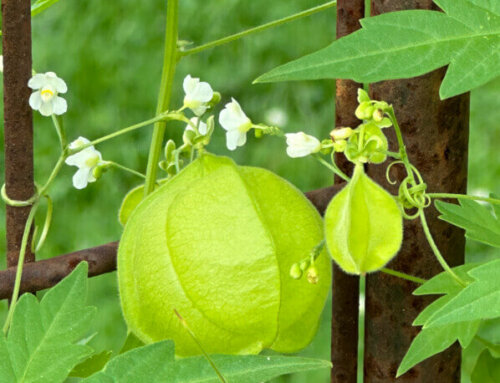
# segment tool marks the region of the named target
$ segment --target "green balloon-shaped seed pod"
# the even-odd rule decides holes
[[[303,194],[288,182],[269,171],[259,168],[238,166],[229,158],[204,154],[146,198],[128,218],[118,251],[118,280],[123,313],[130,330],[146,344],[168,338],[175,341],[177,354],[183,356],[201,354],[200,350],[174,313],[174,309],[180,313],[208,353],[257,353],[266,347],[281,352],[296,352],[310,343],[317,329],[319,320],[331,283],[330,259],[323,253],[315,263],[320,277],[317,284],[308,283],[306,277],[296,281],[288,275],[292,265],[304,259],[323,238],[322,219]]]
[[[403,230],[402,225],[402,214],[396,202],[394,197],[373,181],[365,174],[362,165],[357,164],[351,180],[330,202],[325,213],[325,234],[328,251],[334,260],[346,273],[361,274],[378,270],[383,267],[394,257],[401,247]]]

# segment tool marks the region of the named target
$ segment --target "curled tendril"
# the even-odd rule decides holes
[[[410,164],[411,174],[408,174],[402,181],[399,187],[399,191],[398,196],[402,210],[402,213],[405,219],[412,220],[417,218],[421,210],[431,205],[431,198],[426,193],[427,186],[417,168]],[[393,185],[397,183],[390,178],[390,170],[394,165],[401,164],[405,165],[403,161],[394,161],[386,168],[386,177],[388,182]],[[417,209],[417,212],[411,214],[407,210]]]
[[[49,231],[52,220],[53,204],[52,200],[49,195],[43,195],[47,201],[47,207],[46,216],[44,222],[43,228],[39,239],[37,239],[38,230],[38,226],[35,226],[33,237],[31,245],[32,252],[36,253],[40,250],[45,242],[47,235]]]
[[[6,193],[6,187],[4,183],[0,190],[0,194],[2,199],[7,205],[17,207],[23,207],[32,206],[40,201],[43,196],[47,201],[47,208],[46,215],[42,231],[41,232],[40,237],[37,241],[38,229],[40,228],[36,225],[33,234],[33,238],[31,244],[31,248],[32,252],[36,252],[41,249],[45,241],[51,225],[53,209],[53,204],[52,200],[48,194],[39,195],[40,186],[35,184],[36,188],[36,193],[32,197],[27,200],[22,201],[9,198]]]
[[[6,191],[6,187],[5,183],[4,183],[1,188],[0,193],[2,199],[7,205],[17,207],[24,207],[33,205],[39,198],[40,197],[38,193],[38,185],[37,187],[37,191],[32,197],[28,199],[23,201],[19,200],[15,200],[8,197]]]

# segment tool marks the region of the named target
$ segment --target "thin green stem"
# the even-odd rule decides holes
[[[147,177],[143,174],[139,172],[120,164],[113,161],[106,161],[106,163],[112,166],[127,172],[135,175],[144,179]]]
[[[177,46],[178,36],[178,18],[179,0],[168,0],[167,5],[166,32],[164,57],[162,75],[157,107],[157,114],[160,114],[167,110],[169,106],[175,71],[178,58],[178,50]],[[149,154],[146,174],[146,178],[144,190],[144,196],[146,196],[154,190],[157,174],[158,163],[162,147],[166,126],[166,122],[160,121],[155,123]]]
[[[65,131],[60,119],[61,118],[53,114],[52,115],[52,120],[55,128],[58,135],[62,151],[67,145],[67,140]]]
[[[74,154],[79,152],[87,148],[98,144],[119,136],[130,132],[138,129],[169,118],[167,114],[163,114],[144,121],[130,126],[119,130],[94,140],[76,149],[69,150],[69,154]]]
[[[410,281],[415,283],[422,284],[426,282],[426,280],[421,278],[417,277],[401,272],[387,268],[381,268],[380,271],[390,275]]]
[[[385,153],[386,155],[398,160],[402,159],[401,158],[401,154],[399,152],[385,151]]]
[[[460,278],[449,266],[439,250],[437,246],[429,229],[425,215],[424,210],[419,208],[419,214],[420,218],[423,229],[428,242],[436,258],[441,265],[443,269],[453,277],[461,286],[466,287],[467,283]]]
[[[21,279],[26,251],[30,233],[31,229],[35,216],[37,210],[40,202],[36,201],[32,206],[26,222],[22,238],[17,267],[15,280],[14,287],[11,300],[11,303],[3,329],[4,334],[7,334],[7,332],[11,323],[19,294],[20,290]]]
[[[46,192],[60,171],[64,164],[64,162],[67,157],[67,155],[63,152],[60,156],[46,183],[40,188],[39,193],[38,191],[39,196],[43,196]]]
[[[234,34],[190,49],[180,52],[181,57],[190,55],[225,44],[229,43],[256,33],[293,21],[300,19],[336,6],[337,1],[331,1],[329,2],[283,18]]]
[[[410,164],[405,145],[403,140],[402,133],[397,120],[392,105],[387,113],[389,116],[393,125],[394,129],[396,133],[399,149],[399,153],[401,157],[401,161],[402,161],[406,169],[408,175],[411,179],[413,184],[415,183],[413,172]]]
[[[449,199],[463,199],[481,201],[487,202],[492,204],[496,204],[500,205],[500,199],[486,197],[474,196],[458,194],[448,193],[427,193],[426,195],[432,198],[444,199],[448,198]]]
[[[323,165],[329,169],[335,174],[344,180],[348,182],[350,181],[350,178],[343,172],[335,166],[331,164],[326,161],[321,157],[319,155],[315,155],[314,158]]]

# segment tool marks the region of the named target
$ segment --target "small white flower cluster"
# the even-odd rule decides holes
[[[230,102],[225,105],[219,116],[219,123],[226,131],[226,145],[229,150],[234,150],[238,147],[245,145],[247,138],[246,133],[255,127],[236,100],[233,97]],[[190,108],[198,118],[206,112],[213,97],[214,93],[210,85],[205,82],[200,82],[200,78],[194,78],[187,74],[184,80],[183,87],[185,92],[184,107]],[[287,144],[287,153],[291,158],[304,157],[319,152],[322,147],[318,139],[303,132],[286,134]],[[286,122],[286,116],[280,111],[273,110],[274,115],[279,113],[279,118],[281,123]],[[193,130],[189,123],[185,130]],[[191,122],[195,124],[199,121],[192,118]],[[205,134],[200,128],[200,134]]]
[[[219,116],[219,122],[226,131],[226,145],[229,150],[235,150],[237,147],[242,146],[246,143],[246,134],[253,126],[252,122],[246,115],[236,100],[233,97],[231,102],[226,104]],[[199,118],[207,111],[214,96],[214,92],[211,87],[207,82],[201,82],[199,78],[194,78],[188,75],[184,78],[183,86],[185,94],[184,101],[184,106],[192,110],[195,115]],[[199,128],[199,133],[203,135],[206,134],[206,124],[200,121]],[[185,130],[193,130],[193,128],[188,124]],[[190,121],[197,125],[198,120],[192,120]]]
[[[35,74],[28,82],[28,87],[34,90],[29,99],[29,104],[33,110],[38,110],[42,116],[63,115],[67,110],[67,101],[58,95],[66,93],[68,89],[66,83],[53,72]],[[83,189],[90,183],[96,181],[95,172],[97,167],[104,164],[101,153],[92,146],[89,146],[74,154],[67,157],[65,161],[67,165],[79,167],[72,179],[74,187],[78,189]],[[79,137],[68,146],[70,150],[78,149],[89,144],[89,140],[83,137]],[[1,69],[3,72],[3,57],[1,57]]]

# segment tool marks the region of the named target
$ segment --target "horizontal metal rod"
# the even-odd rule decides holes
[[[23,271],[21,285],[21,292],[33,292],[49,288],[55,285],[72,271],[80,262],[85,261],[89,263],[89,277],[96,276],[116,270],[116,257],[118,246],[118,242],[111,242],[103,245],[58,256],[52,258],[31,263],[25,265]],[[345,184],[341,184],[305,193],[307,197],[322,215],[330,200]],[[10,298],[15,279],[16,267],[11,267],[7,269],[0,271],[0,300]]]

